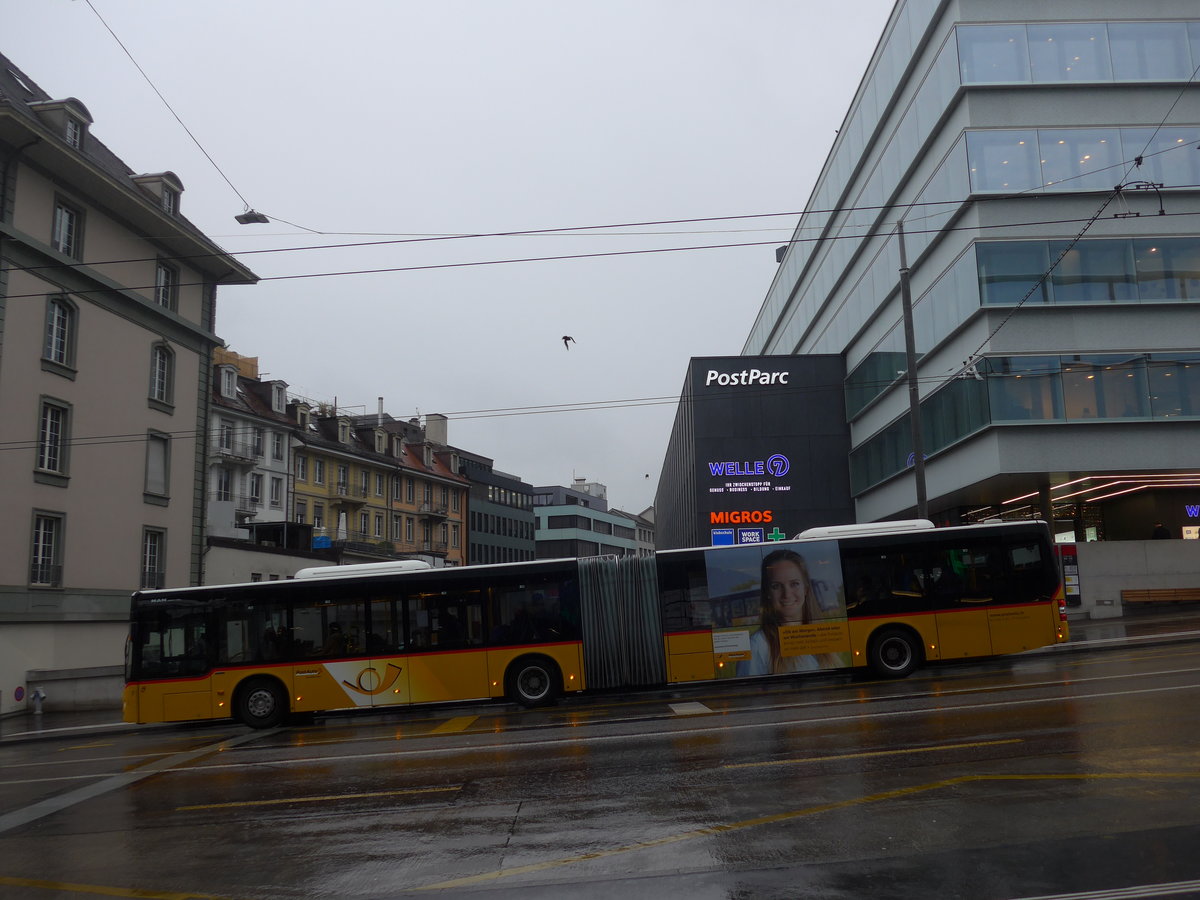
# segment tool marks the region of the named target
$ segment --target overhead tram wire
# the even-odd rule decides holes
[[[83,268],[165,260],[179,262],[223,256],[241,256],[389,246],[477,239],[542,236],[610,237],[612,229],[801,216],[834,215],[843,213],[911,209],[939,206],[960,206],[967,202],[991,202],[1040,196],[1047,186],[1039,186],[1017,192],[943,200],[884,205],[848,206],[827,209],[653,220],[595,225],[579,225],[534,229],[406,237],[380,241],[363,241],[170,256],[143,257],[11,267],[10,271],[34,271]],[[787,244],[869,237],[879,233],[873,230],[864,234],[723,245],[731,247]],[[1084,177],[1094,177],[1096,173],[1118,168],[1132,161],[1123,161],[1111,166],[1055,182],[1055,186],[1066,184]],[[1194,140],[1135,158],[1145,159],[1193,146]],[[801,230],[822,230],[824,224],[786,229],[794,233]],[[1190,189],[1200,185],[1173,185],[1170,189]],[[1071,192],[1077,197],[1104,191]],[[339,233],[318,231],[295,225],[317,234]],[[1030,222],[1018,224],[1059,224],[1055,222]],[[627,237],[655,232],[629,232]],[[730,233],[730,230],[713,230],[705,233]],[[928,231],[913,231],[909,234],[932,233]],[[665,251],[690,248],[666,248]]]
[[[614,400],[580,401],[552,404],[453,411],[440,413],[453,421],[578,412],[598,412],[678,404],[682,398],[673,394],[656,397],[643,397]],[[152,437],[144,433],[115,433],[106,435],[91,435],[69,438],[61,445],[73,447],[100,446],[144,443]],[[782,387],[777,385],[759,388],[752,386],[738,388],[737,396],[746,398],[762,393],[802,395],[845,388],[845,382],[829,384],[810,384]],[[40,443],[38,438],[0,441],[0,452],[36,450]],[[188,440],[203,439],[211,433],[206,430],[179,430],[165,433],[172,440]],[[718,391],[711,395],[697,394],[688,398],[689,403],[702,403],[728,399],[729,393]],[[1060,371],[1054,367],[1039,368],[1032,367],[1021,372],[1024,376],[1052,375]],[[860,382],[855,386],[867,388],[885,388],[897,380],[882,380]],[[939,384],[945,381],[941,374],[917,379],[922,383]],[[254,426],[234,430],[235,436],[248,436],[253,433]]]
[[[250,204],[224,172],[167,100],[129,50],[109,25],[90,0],[85,0],[89,8],[116,42],[177,122],[217,172],[245,205],[246,209],[250,209]]]
[[[779,241],[754,241],[631,250],[568,254],[537,257],[525,257],[446,263],[282,275],[259,277],[258,282],[286,281],[305,279],[481,267],[499,265],[637,256],[706,250],[746,248],[779,245]],[[1011,228],[1016,226],[1072,224],[1088,220],[1080,218],[1069,218],[994,225],[976,225],[911,231],[910,235],[933,234],[964,230],[971,231],[984,231],[994,228]],[[155,284],[87,289],[68,289],[69,294],[81,296],[94,293],[153,290]],[[876,236],[882,232],[873,231],[868,235],[853,235],[807,239],[792,243],[814,243],[831,240],[859,239]],[[7,295],[7,300],[20,299],[44,298],[47,293],[43,291]],[[1200,215],[1200,210],[1164,214],[1168,216],[1183,216]],[[179,287],[203,285],[207,282],[180,282]],[[77,264],[61,268],[77,268]]]

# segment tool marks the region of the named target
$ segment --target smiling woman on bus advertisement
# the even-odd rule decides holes
[[[805,558],[795,549],[778,549],[766,555],[762,561],[760,583],[760,628],[750,639],[750,659],[737,663],[737,675],[749,676],[811,671],[850,665],[845,652],[795,652],[812,641],[811,630],[799,627],[831,620],[845,620],[846,615],[839,566],[832,566],[837,572],[836,584],[824,579],[819,583],[828,595],[823,605]]]

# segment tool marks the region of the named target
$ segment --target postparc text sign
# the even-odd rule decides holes
[[[713,385],[724,386],[731,386],[770,385],[774,384],[787,385],[790,371],[767,371],[753,368],[736,372],[724,372],[714,369],[708,369],[706,374],[705,383],[706,388]]]

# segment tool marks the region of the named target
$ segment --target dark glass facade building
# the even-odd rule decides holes
[[[659,550],[711,545],[762,543],[792,537],[807,527],[854,522],[847,467],[849,441],[842,387],[845,372],[840,357],[831,355],[694,358],[690,362],[656,495],[656,545]]]

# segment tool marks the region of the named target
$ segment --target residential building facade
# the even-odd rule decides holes
[[[286,521],[290,495],[290,464],[293,424],[287,414],[287,383],[279,380],[263,381],[259,379],[257,358],[241,356],[223,348],[215,348],[212,384],[212,411],[209,424],[207,519],[207,535],[241,539],[248,536],[249,526]]]
[[[743,348],[743,355],[843,354],[851,489],[859,522],[910,516],[917,510],[917,451],[912,436],[902,274],[911,288],[913,346],[923,468],[930,516],[941,523],[1040,515],[1071,539],[1144,539],[1158,520],[1175,533],[1200,534],[1200,471],[1193,451],[1200,437],[1200,235],[1193,212],[1200,180],[1200,14],[1194,0],[1159,0],[1134,7],[1119,0],[1067,0],[1041,5],[1015,0],[901,0],[896,5]]]
[[[136,175],[92,133],[92,117],[80,100],[51,98],[11,61],[0,55],[0,417],[6,433],[0,512],[10,538],[10,552],[0,558],[0,626],[4,631],[0,684],[22,686],[27,669],[78,668],[121,664],[131,593],[145,583],[199,584],[202,570],[206,442],[217,285],[254,283],[255,274],[214,244],[183,216],[183,182],[172,172]],[[15,691],[5,689],[0,714],[23,705]]]
[[[468,481],[458,473],[457,452],[436,438],[445,434],[445,417],[429,415],[425,427],[414,421],[400,422],[381,412],[375,416],[324,415],[303,401],[290,406],[298,427],[294,433],[292,521],[313,526],[314,548],[337,546],[356,554],[423,559],[437,566],[465,565]]]

